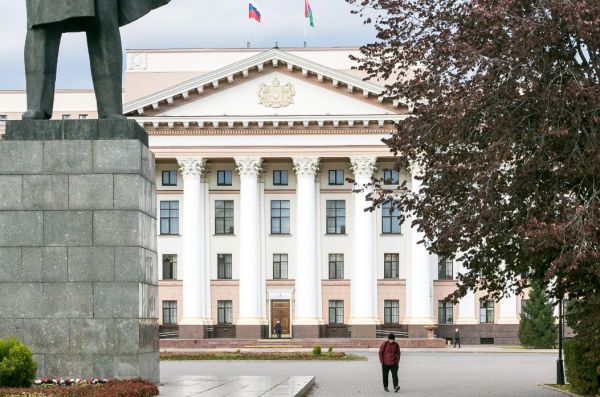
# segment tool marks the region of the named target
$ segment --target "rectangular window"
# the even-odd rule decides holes
[[[384,169],[384,179],[383,183],[386,184],[398,184],[399,182],[399,171],[394,169]]]
[[[179,201],[160,201],[160,235],[175,235],[179,234]]]
[[[290,200],[271,200],[271,234],[290,234]]]
[[[7,115],[1,114],[0,115],[0,126],[4,126],[6,123],[7,119]]]
[[[344,185],[344,171],[342,170],[329,170],[329,185]]]
[[[438,300],[438,324],[453,324],[453,306],[451,302],[443,300]]]
[[[163,254],[163,280],[168,280],[177,279],[177,255],[171,254]]]
[[[62,117],[63,120],[71,119],[71,115],[69,114],[63,114]]]
[[[481,300],[480,303],[480,323],[493,323],[494,321],[494,301],[492,300]]]
[[[217,173],[217,185],[220,186],[232,186],[232,171],[230,170],[218,170]]]
[[[234,204],[233,200],[215,200],[215,234],[234,234]]]
[[[344,254],[329,254],[329,279],[344,279]]]
[[[163,314],[163,324],[177,324],[177,301],[164,301],[162,302]]]
[[[232,279],[232,254],[217,254],[218,264],[218,279]]]
[[[326,212],[327,234],[345,234],[345,200],[326,200]]]
[[[79,114],[79,119],[88,119],[88,114]]]
[[[521,316],[527,319],[531,319],[531,314],[524,311],[524,308],[526,308],[528,303],[528,299],[521,299],[521,307],[520,305],[521,312]]]
[[[165,186],[177,186],[177,171],[173,170],[165,170],[167,171],[162,171],[162,185]]]
[[[389,279],[399,279],[399,253],[384,253],[384,278]]]
[[[388,201],[382,205],[382,234],[397,234],[401,233],[401,227],[400,221],[398,218],[400,214],[400,210],[392,204],[394,202]]]
[[[286,170],[274,170],[273,173],[273,185],[278,186],[287,186],[288,184],[288,171]]]
[[[453,263],[452,259],[450,259],[441,257],[439,258],[438,259],[438,280],[453,280]]]
[[[217,305],[218,313],[218,324],[223,325],[232,324],[232,300],[219,300]]]
[[[273,254],[273,279],[288,279],[288,254]]]
[[[384,324],[399,324],[399,300],[384,300]]]
[[[344,324],[344,300],[329,300],[329,324],[334,325],[339,325]]]

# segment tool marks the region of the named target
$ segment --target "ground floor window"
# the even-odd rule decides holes
[[[453,324],[453,306],[451,302],[443,300],[439,300],[438,303],[438,324]]]
[[[163,324],[177,324],[177,301],[164,301],[162,302],[163,312]]]
[[[329,324],[335,325],[344,324],[344,300],[329,300]]]
[[[217,302],[218,312],[218,324],[232,324],[232,300],[220,300]]]
[[[482,300],[480,303],[480,323],[493,323],[494,321],[494,301],[492,300]]]
[[[399,324],[399,300],[384,300],[384,324]]]

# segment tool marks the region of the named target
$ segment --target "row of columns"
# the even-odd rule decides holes
[[[182,230],[183,306],[183,317],[180,325],[187,327],[197,337],[203,327],[212,323],[210,292],[210,261],[208,255],[208,220],[206,216],[208,184],[203,178],[206,160],[197,157],[177,158],[184,181],[183,198],[185,211]],[[296,256],[294,335],[305,337],[318,337],[319,328],[324,322],[321,312],[320,292],[321,280],[319,267],[318,232],[317,177],[320,159],[316,157],[293,157],[293,164],[297,177]],[[244,262],[240,268],[238,333],[250,337],[260,337],[261,328],[268,324],[265,300],[266,281],[261,266],[261,220],[259,178],[263,159],[256,157],[234,158],[240,177],[240,256]],[[351,315],[348,323],[353,326],[352,336],[371,336],[380,322],[377,301],[376,221],[375,212],[364,210],[370,206],[367,196],[370,192],[368,185],[376,168],[376,157],[354,157],[350,160],[356,183],[362,189],[354,193],[353,265],[351,272]],[[406,278],[407,300],[405,323],[412,326],[436,323],[433,317],[433,277],[430,265],[430,256],[424,245],[419,243],[424,239],[423,233],[414,227],[410,229],[411,257]],[[474,297],[471,292],[460,302],[457,324],[477,323]],[[516,317],[516,303],[509,300],[500,306],[501,318],[512,322]],[[419,195],[421,183],[413,169],[411,182],[414,193]]]

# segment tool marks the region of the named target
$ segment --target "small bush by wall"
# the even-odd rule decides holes
[[[313,355],[318,356],[320,356],[322,352],[321,346],[319,345],[315,345],[312,351]]]
[[[573,339],[565,342],[565,358],[566,376],[568,381],[577,392],[586,395],[595,395],[600,392],[599,375],[596,370],[600,363],[595,363],[589,360],[586,356],[587,348],[577,340]]]
[[[31,351],[21,342],[13,338],[7,339],[0,339],[0,387],[4,386],[11,387],[27,387],[31,385],[35,377],[37,367],[37,363],[33,359]]]

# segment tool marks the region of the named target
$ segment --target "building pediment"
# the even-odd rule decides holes
[[[305,89],[306,85],[313,85],[313,90],[320,88],[322,93],[329,91],[336,91],[340,93],[336,99],[347,104],[349,101],[341,100],[344,96],[354,104],[361,103],[372,111],[361,113],[386,114],[408,114],[407,108],[398,103],[393,104],[383,99],[384,87],[358,78],[286,52],[276,49],[272,49],[219,69],[125,104],[124,109],[125,114],[131,117],[169,115],[191,116],[208,115],[223,115],[224,111],[214,114],[204,112],[191,114],[194,108],[200,106],[208,106],[209,101],[202,101],[210,97],[214,102],[233,94],[225,92],[236,89],[240,93],[242,88],[254,92],[253,107],[263,110],[255,114],[262,115],[269,111],[273,114],[299,114],[301,106],[295,106],[302,96],[293,84],[300,86]],[[290,87],[285,85],[288,80],[295,80],[291,87],[295,94],[291,95]],[[280,85],[275,85],[274,78],[278,78]],[[240,115],[239,111],[230,114]],[[257,108],[260,104],[265,109]],[[333,110],[325,113],[334,114]],[[328,107],[335,104],[329,102]],[[262,87],[262,96],[259,95]]]

